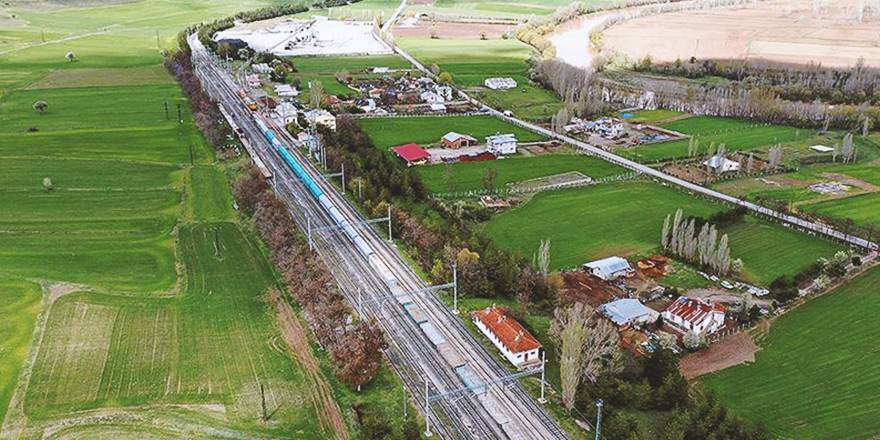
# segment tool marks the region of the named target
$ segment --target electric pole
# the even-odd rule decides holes
[[[598,399],[596,404],[597,408],[596,434],[595,440],[600,440],[601,436],[601,428],[602,412],[602,408],[604,403],[602,399]]]

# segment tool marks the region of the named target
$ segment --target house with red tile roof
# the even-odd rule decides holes
[[[518,322],[510,317],[506,309],[499,307],[488,307],[472,313],[473,322],[482,333],[491,340],[494,345],[501,351],[505,358],[516,367],[521,369],[542,362],[540,354],[542,347],[539,341],[533,336]]]
[[[417,144],[413,143],[407,144],[395,147],[392,150],[395,154],[406,162],[408,166],[426,163],[431,154]]]
[[[674,302],[661,314],[665,321],[670,323],[686,331],[692,331],[701,335],[707,335],[716,332],[724,326],[726,308],[721,304],[713,304],[707,301],[697,298],[692,298],[681,296]]]

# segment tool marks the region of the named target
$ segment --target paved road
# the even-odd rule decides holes
[[[430,419],[437,433],[443,438],[462,438],[563,439],[567,437],[553,418],[547,414],[516,381],[504,379],[509,374],[470,334],[460,321],[438,298],[431,294],[413,294],[413,299],[445,337],[445,348],[470,366],[484,383],[499,383],[481,394],[457,393],[455,399],[442,399],[433,404]],[[410,391],[420,393],[427,378],[432,395],[460,390],[464,384],[448,363],[448,355],[442,355],[394,300],[387,301],[388,288],[375,268],[362,257],[347,236],[337,231],[320,234],[315,239],[319,253],[330,268],[350,304],[363,304],[359,308],[365,316],[377,319],[388,337],[391,346],[387,354]],[[273,185],[276,191],[291,206],[291,213],[301,228],[327,228],[335,223],[281,161],[257,129],[254,114],[244,109],[237,97],[237,87],[231,76],[219,69],[196,39],[190,39],[197,65],[197,71],[210,95],[220,103],[222,111],[233,126],[239,129],[249,153],[258,158],[274,176]],[[300,156],[301,161],[350,224],[355,224],[361,235],[379,255],[407,292],[414,292],[426,287],[393,247],[378,235],[373,228],[362,223],[363,219],[308,161]],[[284,130],[276,126],[275,130],[289,146],[297,144]],[[423,399],[413,399],[425,414]],[[299,155],[297,148],[291,148],[291,153]],[[263,119],[269,125],[273,127],[274,121]]]

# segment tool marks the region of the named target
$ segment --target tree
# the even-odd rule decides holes
[[[449,84],[453,83],[454,79],[451,73],[450,73],[446,71],[442,71],[438,76],[438,82],[442,84]]]
[[[244,170],[243,174],[235,182],[233,188],[233,193],[238,204],[242,211],[252,216],[262,193],[269,189],[268,185],[259,170],[253,164],[248,164]]]
[[[436,64],[432,64],[429,68],[430,72],[434,74],[435,75],[439,75],[441,71],[440,66]]]
[[[536,268],[542,277],[546,278],[549,274],[550,254],[550,240],[549,238],[546,240],[541,240],[536,256]]]
[[[356,386],[359,392],[362,385],[372,380],[379,372],[382,362],[382,352],[387,346],[380,328],[373,323],[361,322],[352,330],[345,333],[339,343],[335,344],[331,351],[337,376],[343,381],[352,386]]]
[[[33,109],[40,114],[44,114],[48,107],[48,103],[47,102],[42,100],[39,100],[33,103]]]
[[[52,180],[48,177],[44,177],[42,181],[43,188],[47,191],[50,191],[54,189],[54,186]]]
[[[235,49],[228,43],[224,42],[217,45],[217,54],[224,60],[232,58],[232,56],[235,52]]]
[[[497,171],[493,168],[487,168],[484,173],[482,184],[483,188],[487,191],[490,192],[494,190],[495,182],[497,175]]]
[[[323,85],[320,80],[312,80],[309,84],[309,99],[310,105],[314,108],[318,109],[322,107],[323,100],[324,96],[324,89]]]
[[[72,62],[76,60],[76,56],[73,51],[68,51],[65,56],[68,62]]]
[[[768,153],[768,164],[770,168],[775,168],[779,167],[782,163],[783,157],[783,152],[782,148],[780,144],[777,144],[771,148]]]
[[[705,345],[705,341],[701,335],[693,331],[688,331],[690,332],[685,333],[682,339],[682,341],[686,349],[693,351],[698,349]]]

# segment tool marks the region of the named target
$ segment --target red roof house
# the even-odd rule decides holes
[[[538,340],[533,336],[518,322],[509,316],[506,309],[499,307],[490,307],[472,312],[473,323],[483,332],[513,365],[520,368],[540,362],[540,351],[542,346]]]
[[[724,326],[725,316],[726,309],[723,304],[713,304],[707,301],[697,298],[691,298],[683,296],[677,299],[661,314],[664,319],[687,331],[691,331],[702,335],[714,333]]]
[[[396,155],[406,161],[407,165],[420,164],[425,162],[430,157],[430,153],[414,143],[407,144],[395,147],[392,150]]]

